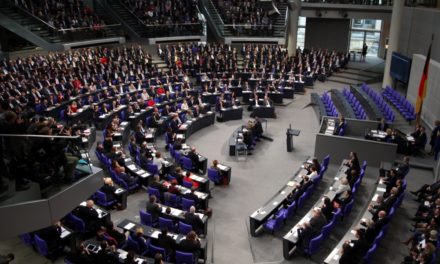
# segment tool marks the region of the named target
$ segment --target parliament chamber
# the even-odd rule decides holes
[[[73,0],[2,0],[0,7],[0,263],[56,263],[77,264],[100,263],[186,263],[332,263],[435,264],[440,260],[440,160],[440,100],[438,26],[440,2],[433,0],[334,0]]]

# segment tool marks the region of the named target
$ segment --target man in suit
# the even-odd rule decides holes
[[[75,211],[75,215],[82,219],[85,223],[86,227],[86,229],[90,231],[94,231],[98,229],[99,216],[97,212],[93,207],[94,205],[94,201],[92,200],[87,200],[85,206],[80,205]]]
[[[320,209],[318,209],[313,211],[313,215],[310,221],[303,223],[301,227],[298,229],[299,235],[298,233],[298,238],[297,245],[301,247],[302,249],[307,248],[308,248],[310,241],[320,233],[322,227],[327,224],[326,218],[325,217],[322,213]]]
[[[377,127],[377,130],[383,131],[387,131],[388,127],[388,124],[387,124],[385,119],[383,118],[381,118],[380,122]]]
[[[163,228],[158,236],[156,243],[157,246],[165,249],[165,251],[169,254],[175,251],[177,247],[177,243],[176,242],[172,237],[168,235],[168,230],[167,228]]]
[[[195,204],[197,208],[200,202],[199,198],[198,197],[195,193],[196,188],[194,187],[192,187],[190,192],[184,195],[184,198],[191,200],[192,200],[196,203]]]
[[[108,201],[115,200],[116,198],[115,192],[117,188],[115,187],[113,182],[111,178],[107,177],[108,178],[104,178],[104,185],[99,190],[105,194]]]
[[[194,147],[193,146],[187,156],[192,162],[192,163],[195,168],[195,169],[197,172],[202,169],[200,166],[201,165],[199,161],[199,157],[196,151],[196,148]]]
[[[149,200],[146,205],[146,211],[151,214],[153,222],[156,222],[161,214],[162,212],[160,205],[156,202],[157,200],[156,196],[152,195],[149,198]]]
[[[157,189],[158,190],[162,193],[167,191],[168,190],[164,185],[160,183],[160,179],[159,175],[155,175],[154,177],[154,181],[149,184],[150,187],[153,188]]]
[[[201,233],[203,229],[203,223],[199,216],[196,213],[196,208],[193,206],[191,206],[189,212],[186,213],[185,218],[185,223],[192,226],[193,230],[197,231],[195,232],[197,233]]]

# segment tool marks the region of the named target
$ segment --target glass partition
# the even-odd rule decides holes
[[[350,41],[350,51],[357,53],[361,53],[364,42],[368,46],[367,51],[367,55],[373,56],[377,56],[379,53],[379,46],[381,37],[382,25],[382,20],[366,19],[353,19],[351,24]]]
[[[0,163],[0,205],[47,198],[50,196],[71,185],[78,180],[93,173],[88,153],[88,140],[90,129],[80,129],[76,131],[77,136],[33,135],[5,134],[0,134],[0,152],[1,156]],[[56,133],[55,130],[63,129],[58,127],[51,128],[47,127],[42,129],[48,133]]]

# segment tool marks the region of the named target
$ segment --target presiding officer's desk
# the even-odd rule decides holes
[[[331,200],[335,199],[336,194],[335,190],[339,187],[341,178],[345,177],[345,172],[349,167],[344,164],[348,161],[344,160],[338,170],[335,177],[333,182],[330,187],[319,199],[315,204],[297,224],[288,232],[284,235],[283,240],[283,255],[285,259],[290,259],[296,246],[295,246],[298,239],[298,229],[303,223],[308,222],[312,218],[315,208],[320,208],[323,204],[323,199],[321,198],[327,197]]]
[[[176,222],[179,221],[185,222],[185,218],[186,212],[182,210],[164,205],[161,205],[162,214],[165,215],[166,213],[166,209],[169,208],[171,209],[171,213],[167,216],[169,216],[175,220]],[[203,224],[203,228],[202,233],[206,235],[207,233],[208,221],[208,217],[205,215],[201,213],[195,213],[200,219],[201,220]]]
[[[393,129],[392,143],[394,143],[398,145],[397,150],[398,153],[405,154],[411,154],[413,144],[416,140],[410,134],[406,134],[401,131],[397,129]],[[378,141],[385,141],[386,133],[386,132],[378,130],[371,130],[366,133],[365,138],[366,139]]]
[[[361,223],[365,222],[367,219],[371,219],[374,215],[366,208],[360,219],[356,221],[342,238],[330,254],[326,258],[323,263],[330,264],[338,264],[340,259],[343,245],[347,241],[353,240],[357,240],[355,230],[361,228],[366,229]],[[381,180],[377,186],[376,190],[371,200],[370,204],[377,201],[378,197],[383,195],[386,191],[386,186]]]
[[[179,132],[180,134],[184,134],[186,139],[187,139],[194,133],[201,129],[209,126],[214,124],[215,120],[215,113],[211,111],[208,111],[207,114],[200,114],[199,117],[190,119],[185,122],[185,123],[181,124],[179,128]]]
[[[157,239],[159,234],[160,234],[162,230],[148,226],[126,219],[125,219],[116,226],[118,227],[124,230],[124,231],[135,232],[138,227],[139,227],[143,228],[144,234],[145,237],[153,239]],[[204,260],[203,261],[205,264],[207,257],[207,248],[208,248],[206,239],[202,239],[200,238],[201,247],[200,252],[200,258]],[[182,240],[185,239],[185,235],[168,232],[169,237],[170,235],[176,242],[178,246]]]
[[[302,180],[302,175],[307,175],[307,170],[301,166],[295,173],[289,182],[284,186],[260,208],[254,212],[249,216],[250,226],[250,232],[252,236],[257,236],[262,226],[267,220],[269,218],[281,207],[288,196],[294,189],[296,183],[300,183]]]
[[[231,120],[235,120],[242,119],[243,113],[243,107],[241,106],[231,106],[233,107],[224,108],[220,109],[220,111],[221,117],[223,122]]]
[[[246,127],[242,125],[233,132],[229,140],[229,156],[235,156],[236,154],[236,150],[239,144],[241,148],[244,145],[242,135],[240,138],[240,133],[241,135],[244,127]]]

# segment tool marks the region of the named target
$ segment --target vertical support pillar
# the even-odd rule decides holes
[[[382,86],[384,89],[387,85],[392,86],[392,79],[390,75],[390,70],[392,54],[393,52],[398,50],[398,46],[400,34],[400,30],[401,24],[404,5],[405,1],[394,1],[393,5],[391,22],[389,38],[387,54],[385,64],[385,69]]]
[[[288,7],[287,14],[288,12],[287,27],[287,47],[288,53],[291,57],[296,55],[297,43],[298,22],[301,6],[301,1],[299,0],[289,0],[288,3]]]

